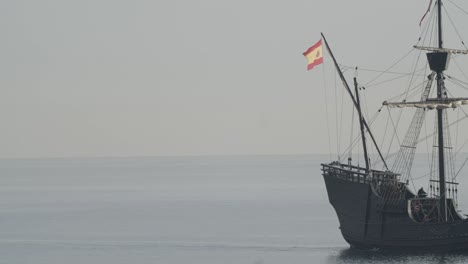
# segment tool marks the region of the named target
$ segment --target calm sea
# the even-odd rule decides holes
[[[339,232],[336,215],[329,203],[320,170],[320,163],[329,160],[328,156],[310,155],[292,156],[232,156],[128,158],[57,159],[21,160],[0,160],[0,263],[68,264],[83,263],[117,264],[140,263],[188,264],[231,263],[424,263],[468,263],[468,254],[421,255],[387,254],[376,251],[351,251]],[[468,205],[468,195],[461,198],[460,204]]]

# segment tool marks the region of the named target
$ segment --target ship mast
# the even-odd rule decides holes
[[[441,216],[443,221],[447,221],[447,212],[446,189],[445,174],[444,151],[444,140],[443,117],[443,109],[437,109],[438,135],[438,146],[439,168],[440,200],[440,210]],[[442,0],[437,0],[438,16],[438,45],[439,49],[443,49],[443,42],[442,19]],[[445,67],[436,67],[437,81],[437,98],[441,101],[443,97],[443,90],[444,86],[443,79],[443,72],[445,69]],[[446,59],[449,55],[446,53]],[[446,60],[444,64],[446,66]]]
[[[362,111],[360,101],[358,85],[356,76],[355,78],[354,76],[355,95],[359,117],[360,128],[364,155],[365,160],[366,170],[369,174],[370,170],[369,161],[365,133],[365,129],[364,127]]]
[[[333,54],[323,33],[322,32],[322,37],[325,43],[325,45],[333,61],[340,78],[342,80],[343,84],[351,98],[354,107],[360,111],[360,107],[357,102],[343,74]],[[360,119],[360,123],[362,124],[369,134],[372,141],[385,167],[388,171],[388,167],[386,162],[371,131],[369,126],[363,117]],[[367,172],[369,172],[368,157],[366,149],[365,151],[366,167]],[[365,146],[365,136],[363,136],[363,143]],[[363,135],[364,130],[361,126],[361,131]]]

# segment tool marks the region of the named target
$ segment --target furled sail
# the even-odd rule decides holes
[[[413,107],[418,108],[422,108],[431,110],[436,109],[441,109],[456,108],[459,106],[468,104],[468,98],[446,98],[444,99],[429,99],[424,101],[412,102],[390,102],[384,101],[382,104],[389,107],[394,108]]]
[[[440,48],[430,47],[418,46],[414,46],[414,48],[421,50],[433,52],[438,52],[456,54],[464,54],[464,55],[468,54],[468,50],[460,50],[454,49]]]

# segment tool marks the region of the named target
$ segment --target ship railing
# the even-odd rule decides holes
[[[354,182],[363,183],[367,183],[398,182],[400,175],[389,171],[384,171],[372,170],[369,172],[364,168],[348,164],[344,164],[337,162],[333,162],[329,164],[321,164],[323,173],[325,175],[342,179]]]

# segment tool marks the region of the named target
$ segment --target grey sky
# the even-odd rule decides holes
[[[407,52],[416,41],[420,33],[418,23],[429,1],[378,1],[372,0],[350,1],[267,1],[163,0],[151,1],[85,0],[77,1],[55,0],[17,0],[0,2],[1,59],[0,134],[0,158],[29,157],[243,154],[327,153],[328,149],[323,99],[322,68],[306,73],[306,62],[301,53],[320,38],[320,31],[326,32],[340,61],[344,64],[383,69]]]

